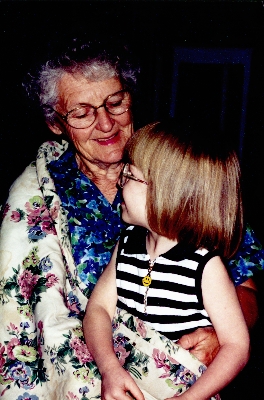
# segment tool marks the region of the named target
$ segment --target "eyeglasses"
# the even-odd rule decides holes
[[[61,114],[55,110],[54,111],[70,126],[77,129],[82,129],[87,128],[91,126],[95,120],[97,111],[99,108],[104,107],[107,112],[113,115],[120,115],[126,112],[130,109],[132,101],[130,93],[126,90],[122,90],[108,96],[101,105],[96,107],[89,104],[79,104],[77,107],[70,111],[65,115]]]
[[[130,166],[127,162],[123,168],[120,175],[118,184],[123,190],[124,185],[128,182],[129,179],[131,179],[138,182],[142,183],[146,185],[148,185],[148,182],[145,181],[138,178],[134,176],[130,170]]]

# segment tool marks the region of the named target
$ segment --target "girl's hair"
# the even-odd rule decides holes
[[[140,70],[137,62],[126,45],[109,43],[105,41],[93,41],[83,42],[78,39],[73,39],[68,48],[51,57],[49,60],[39,65],[33,72],[29,72],[26,77],[23,85],[30,99],[37,102],[43,111],[46,121],[52,124],[56,121],[56,113],[52,110],[58,102],[58,85],[64,74],[68,73],[76,76],[80,75],[90,81],[98,81],[110,79],[114,77],[118,78],[123,86],[125,88],[132,92],[136,90],[137,81]]]
[[[218,249],[226,259],[231,257],[237,249],[241,239],[243,222],[242,201],[240,183],[240,168],[238,159],[234,150],[228,148],[222,143],[216,140],[214,135],[209,136],[206,141],[201,141],[201,135],[188,124],[183,125],[167,123],[155,122],[144,127],[136,132],[127,144],[126,149],[127,160],[141,170],[148,184],[147,195],[147,215],[150,228],[157,233],[170,239],[193,245],[197,248],[203,247],[209,250]]]

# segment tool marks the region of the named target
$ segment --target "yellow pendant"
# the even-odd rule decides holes
[[[146,287],[150,286],[152,280],[150,276],[148,275],[144,277],[143,276],[142,281],[143,285]]]

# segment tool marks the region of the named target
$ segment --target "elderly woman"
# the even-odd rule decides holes
[[[56,400],[85,399],[100,377],[84,342],[82,331],[82,317],[90,294],[99,277],[110,258],[123,226],[120,216],[121,195],[117,187],[117,182],[122,166],[123,148],[133,132],[131,105],[139,70],[134,64],[127,49],[107,50],[96,43],[80,45],[75,43],[68,51],[42,65],[35,75],[30,74],[26,87],[28,94],[39,102],[50,130],[57,136],[58,140],[44,143],[39,149],[35,162],[29,165],[12,186],[5,208],[0,238],[1,294],[0,361],[1,375],[1,395],[6,399],[52,399]],[[253,281],[248,279],[261,264],[261,247],[252,236],[252,231],[248,229],[240,255],[230,263],[234,271],[235,280],[241,293],[241,302],[248,324],[253,325],[256,319],[257,311]],[[201,328],[195,333],[181,339],[181,345],[186,348],[194,348],[193,353],[208,364],[219,349],[212,328]],[[247,260],[249,251],[251,257],[249,267],[241,272],[241,266]]]

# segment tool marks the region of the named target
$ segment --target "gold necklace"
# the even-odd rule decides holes
[[[144,297],[144,314],[147,314],[146,310],[147,308],[147,296],[150,284],[151,284],[152,280],[151,276],[151,272],[154,266],[156,260],[154,259],[153,261],[149,260],[149,266],[148,271],[146,276],[142,278],[142,282],[144,287],[145,285],[146,289]]]

